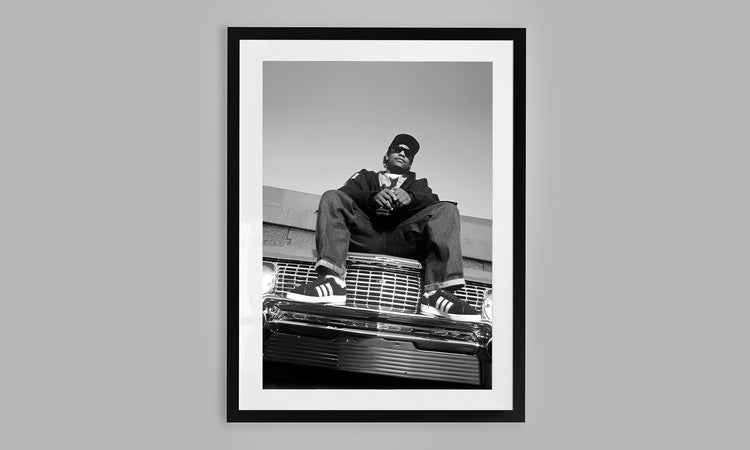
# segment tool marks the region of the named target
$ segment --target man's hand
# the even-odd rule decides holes
[[[393,203],[394,203],[396,207],[402,207],[406,206],[410,204],[412,200],[411,196],[404,190],[400,188],[396,188],[390,191],[393,199]]]
[[[392,191],[388,189],[384,189],[374,195],[373,200],[376,206],[389,210],[393,210],[395,199],[396,197]]]
[[[405,190],[398,188],[392,189],[394,190],[385,189],[375,194],[373,198],[373,201],[379,210],[378,214],[384,214],[386,215],[395,208],[398,208],[406,206],[410,204],[412,200],[410,195]]]

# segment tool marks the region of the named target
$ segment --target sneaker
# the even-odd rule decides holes
[[[481,322],[481,313],[475,309],[465,301],[449,291],[443,290],[438,290],[431,293],[426,293],[420,298],[419,307],[420,313],[430,316],[437,317],[444,317],[455,321],[470,322]]]
[[[339,280],[329,275],[324,277],[320,277],[312,282],[300,285],[294,288],[286,294],[287,298],[294,300],[305,302],[333,304],[344,304],[346,301],[346,289]]]

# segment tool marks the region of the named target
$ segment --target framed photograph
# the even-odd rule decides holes
[[[524,356],[525,75],[525,29],[441,28],[228,28],[228,182],[227,421],[232,422],[338,421],[343,422],[524,422]]]

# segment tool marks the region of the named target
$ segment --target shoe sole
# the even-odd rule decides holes
[[[420,304],[420,313],[430,316],[447,318],[455,321],[466,322],[481,322],[481,314],[472,315],[460,314],[451,314],[430,306],[428,305]]]
[[[332,304],[344,304],[346,301],[346,295],[337,295],[320,297],[314,296],[308,296],[300,294],[288,292],[286,296],[289,300],[290,299],[303,302],[313,303]]]

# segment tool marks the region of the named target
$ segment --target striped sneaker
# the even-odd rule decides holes
[[[286,297],[290,299],[305,302],[333,304],[344,304],[346,301],[346,289],[342,282],[330,275],[324,277],[320,277],[312,282],[297,286],[287,293]]]
[[[437,317],[444,317],[455,321],[472,322],[477,322],[481,321],[481,313],[466,302],[447,290],[438,290],[431,293],[426,293],[420,298],[419,307],[420,313],[430,316]]]

